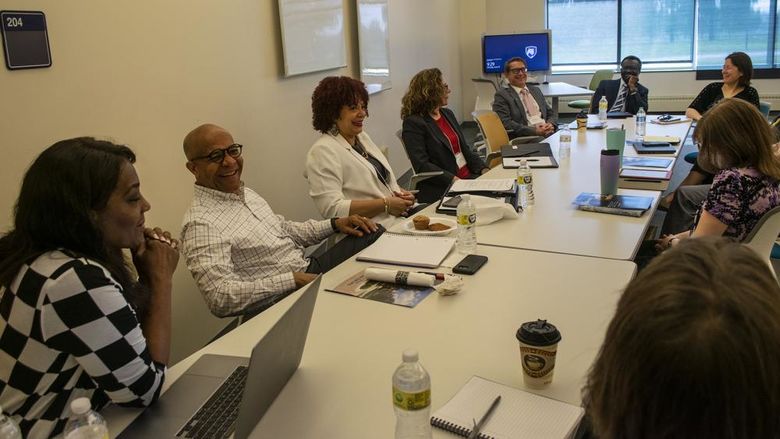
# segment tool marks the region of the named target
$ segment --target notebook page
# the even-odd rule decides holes
[[[543,397],[478,377],[473,375],[451,400],[434,413],[433,417],[469,429],[473,426],[474,418],[478,421],[498,395],[503,396],[500,403],[480,433],[497,439],[510,438],[566,438],[575,428],[584,411],[581,407]]]
[[[359,253],[356,259],[360,261],[364,261],[432,268],[439,266],[441,262],[447,255],[455,244],[455,238],[423,236],[390,233],[386,232],[373,244]]]
[[[449,191],[453,193],[483,191],[500,192],[511,191],[516,180],[511,178],[505,179],[489,179],[481,178],[479,179],[460,179],[454,182]]]

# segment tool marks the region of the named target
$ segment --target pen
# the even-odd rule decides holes
[[[480,431],[499,403],[501,399],[501,395],[498,395],[494,400],[486,412],[481,418],[478,423],[475,423],[474,427],[471,432],[467,439],[478,439]]]
[[[518,157],[523,157],[527,156],[540,152],[539,150],[533,150],[535,151],[531,151],[515,156]]]

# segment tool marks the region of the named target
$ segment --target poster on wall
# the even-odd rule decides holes
[[[389,41],[388,0],[357,0],[357,10],[360,69],[361,80],[365,83],[370,94],[391,88]]]
[[[284,75],[288,76],[346,67],[346,53],[343,6],[341,0],[278,0],[281,28],[284,65]]]

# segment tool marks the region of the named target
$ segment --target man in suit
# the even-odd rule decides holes
[[[494,96],[493,111],[497,113],[511,138],[523,136],[541,136],[546,137],[554,132],[556,122],[551,108],[547,103],[542,93],[537,87],[527,85],[527,65],[524,59],[520,57],[512,57],[505,63],[504,75],[510,85],[499,89]]]
[[[603,95],[607,98],[608,107],[608,112],[627,112],[635,115],[641,107],[648,111],[648,100],[649,90],[638,82],[639,75],[641,71],[641,61],[637,56],[629,55],[624,58],[621,62],[621,78],[613,80],[604,80],[600,82],[592,98],[590,112],[594,114],[598,112],[599,101]]]

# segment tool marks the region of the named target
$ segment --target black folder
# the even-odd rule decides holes
[[[527,144],[509,145],[501,146],[502,164],[505,169],[519,168],[520,160],[526,159],[531,168],[558,168],[559,166],[548,143],[525,143]]]

